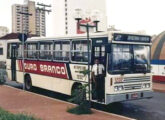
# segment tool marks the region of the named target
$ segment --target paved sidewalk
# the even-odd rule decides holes
[[[153,82],[153,90],[159,92],[165,92],[165,83],[159,83]]]
[[[74,115],[67,112],[66,113],[67,108],[75,106],[73,104],[55,99],[50,98],[40,95],[38,95],[34,93],[27,92],[14,88],[6,86],[0,86],[0,107],[1,107],[13,113],[25,113],[33,115],[38,118],[40,118],[43,120],[130,120],[129,118],[113,114],[109,113],[101,112],[102,111],[93,110],[94,113],[90,115]]]

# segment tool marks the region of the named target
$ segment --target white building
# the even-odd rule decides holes
[[[75,9],[81,9],[83,13],[82,17],[84,18],[82,19],[88,18],[93,19],[91,18],[95,16],[93,16],[96,11],[100,13],[99,16],[99,23],[98,30],[101,31],[107,31],[107,24],[106,7],[106,0],[53,0],[52,7],[52,22],[51,27],[52,35],[57,35],[72,34],[76,34],[77,32],[77,22],[75,19]]]
[[[7,34],[8,34],[9,31],[7,27],[1,26],[0,27],[0,37],[5,36]]]
[[[5,40],[0,40],[0,62],[3,62],[1,61],[5,62],[6,61],[6,57],[7,53],[6,54],[7,48],[7,41]]]

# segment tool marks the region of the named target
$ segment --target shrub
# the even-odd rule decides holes
[[[86,87],[89,85],[88,84],[82,85],[78,87],[78,88],[74,90],[73,94],[73,98],[72,98],[68,101],[75,103],[79,105],[73,108],[69,108],[67,111],[67,112],[79,115],[82,114],[91,114],[92,112],[90,108],[90,104],[89,103],[86,99],[86,92],[87,94]]]
[[[6,111],[0,108],[0,120],[40,120],[38,119],[37,119],[32,116],[31,116],[24,114],[13,114]]]

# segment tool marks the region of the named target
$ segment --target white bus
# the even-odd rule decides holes
[[[88,78],[83,75],[80,71],[87,70],[88,68],[88,59],[90,59],[90,68],[91,70],[95,59],[99,59],[101,63],[105,66],[106,70],[104,85],[104,104],[108,104],[114,102],[147,98],[152,98],[152,76],[150,70],[150,52],[151,40],[150,36],[124,33],[116,32],[109,32],[107,33],[96,33],[90,35],[90,58],[88,58],[88,52],[87,50],[88,42],[85,34],[83,35],[70,36],[49,38],[32,38],[27,40],[24,47],[25,51],[24,52],[25,63],[23,65],[21,49],[23,47],[19,40],[12,40],[8,41],[7,46],[7,70],[8,76],[10,80],[19,82],[23,84],[23,78],[25,78],[25,87],[28,91],[34,86],[57,92],[68,95],[71,95],[73,90],[77,88],[78,86],[83,84],[88,83]],[[24,77],[23,74],[23,66],[25,71]]]

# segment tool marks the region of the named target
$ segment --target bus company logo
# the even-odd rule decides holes
[[[40,67],[40,71],[43,72],[52,73],[65,75],[66,74],[65,67],[63,66],[57,66],[45,65],[41,64]]]
[[[24,66],[25,70],[37,71],[37,65],[36,64],[28,63],[24,63]]]
[[[47,62],[45,61],[37,61],[25,60],[24,65],[25,72],[27,72],[31,73],[44,75],[48,76],[61,78],[68,79],[68,77],[66,67],[64,63]],[[23,70],[23,64],[20,60],[19,62],[19,67],[22,72]]]

